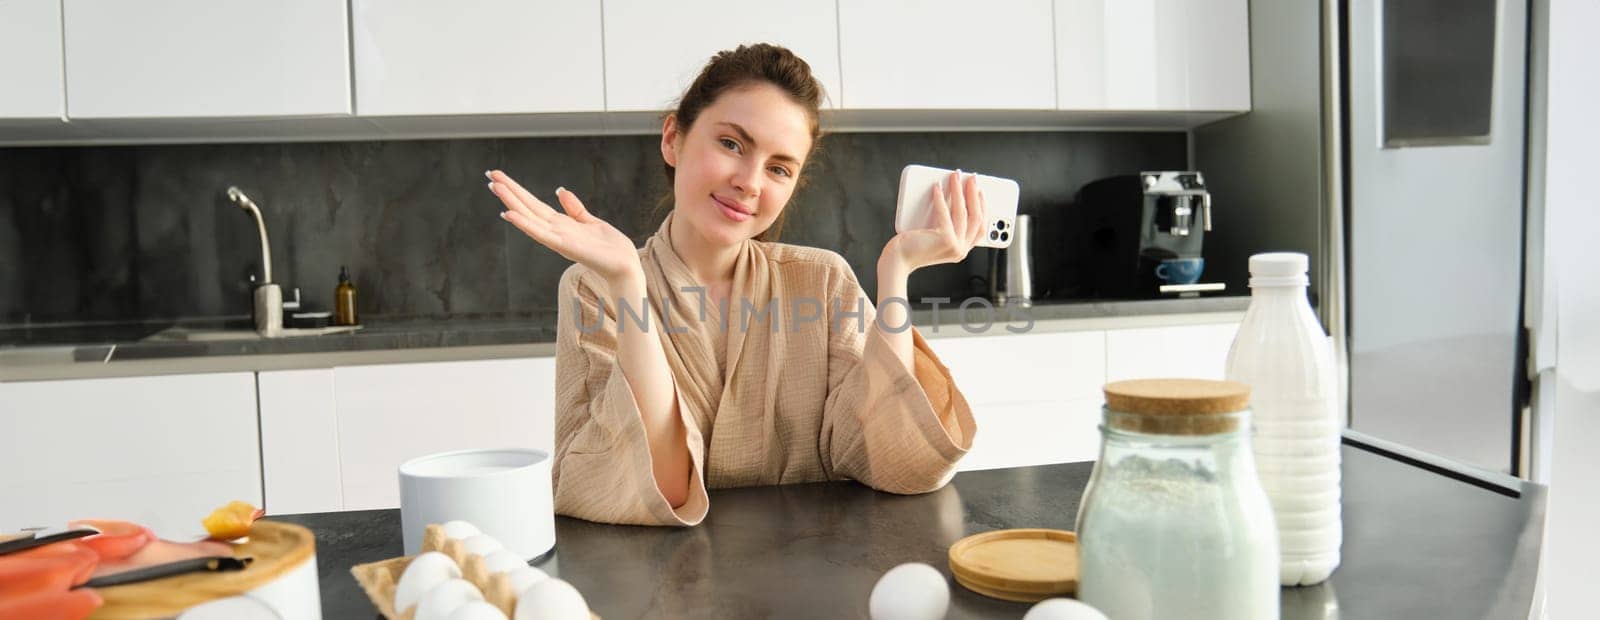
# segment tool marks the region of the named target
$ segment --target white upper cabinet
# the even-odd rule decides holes
[[[1248,0],[1196,0],[1180,4],[1188,8],[1187,20],[1189,31],[1187,54],[1188,110],[1247,111],[1251,109],[1250,48],[1249,15]]]
[[[1056,94],[1050,0],[1021,0],[978,4],[959,0],[839,0],[839,44],[844,80],[843,107],[849,109],[963,109],[1056,110]]]
[[[351,0],[356,113],[361,116],[590,112],[604,111],[601,11],[600,0],[476,0],[456,2],[429,0]],[[676,6],[662,3],[662,11]]]
[[[1056,80],[1061,110],[1245,111],[1250,109],[1250,78],[1248,0],[1055,0]]]
[[[350,115],[347,4],[342,0],[153,0],[134,3],[121,0],[64,0],[64,21],[68,115],[77,118],[139,118],[276,117]]]
[[[0,118],[62,118],[65,114],[63,83],[60,0],[0,0]]]
[[[653,114],[670,108],[714,53],[748,43],[769,42],[788,47],[806,61],[825,89],[830,128],[836,131],[1095,128],[1185,129],[1250,110],[1249,0],[1011,0],[977,4],[960,0],[797,0],[787,3],[693,0],[673,3],[644,0],[172,0],[0,0],[0,145],[558,135],[649,132],[660,127]]]
[[[715,52],[737,47],[741,44],[767,42],[787,47],[808,63],[828,94],[824,108],[840,107],[840,72],[838,27],[835,2],[828,0],[801,0],[779,3],[756,3],[733,0],[691,0],[683,2],[662,2],[646,0],[607,0],[604,4],[606,100],[609,111],[654,111],[670,109]]]

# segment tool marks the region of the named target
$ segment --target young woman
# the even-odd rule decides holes
[[[836,252],[764,240],[783,213],[820,138],[818,115],[823,90],[805,62],[784,48],[759,43],[715,55],[664,121],[660,148],[674,197],[673,210],[641,250],[615,228],[591,214],[571,191],[556,189],[559,212],[498,171],[489,172],[489,188],[507,207],[501,218],[574,263],[564,274],[559,287],[555,501],[557,513],[600,522],[664,525],[697,525],[708,511],[707,488],[853,479],[884,491],[909,494],[933,491],[948,482],[976,432],[969,406],[942,364],[910,324],[904,300],[909,273],[923,266],[961,261],[978,240],[985,214],[983,197],[973,181],[951,176],[944,192],[934,192],[937,227],[899,233],[885,245],[878,261],[878,305],[869,304],[848,264]]]

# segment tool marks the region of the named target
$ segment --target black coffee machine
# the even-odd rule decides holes
[[[1200,292],[1221,290],[1224,284],[1199,282],[1203,269],[1202,250],[1206,231],[1211,230],[1211,196],[1199,171],[1158,171],[1104,178],[1085,185],[1078,194],[1075,206],[1082,235],[1078,253],[1083,267],[1084,293],[1092,297],[1121,299],[1172,296],[1197,296]]]

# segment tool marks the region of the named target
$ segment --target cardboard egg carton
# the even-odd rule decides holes
[[[510,578],[507,574],[492,574],[488,569],[483,556],[467,552],[462,541],[448,537],[440,524],[426,525],[420,552],[438,551],[454,560],[462,572],[462,578],[477,586],[486,601],[500,609],[508,618],[512,618],[519,592],[514,592]],[[351,567],[351,571],[380,613],[389,620],[412,620],[411,610],[395,610],[394,603],[396,586],[405,569],[416,556],[405,556]],[[591,613],[591,618],[598,620],[598,616]]]

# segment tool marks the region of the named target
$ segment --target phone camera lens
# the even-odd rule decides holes
[[[991,230],[989,234],[990,241],[996,240],[1001,237],[1001,233],[996,232],[998,231]]]
[[[1007,227],[1007,222],[1004,220],[998,220],[996,224],[997,229],[1001,230],[1005,230]]]
[[[1009,240],[1009,234],[1005,232],[999,232],[999,239],[1001,242],[1005,242]]]

